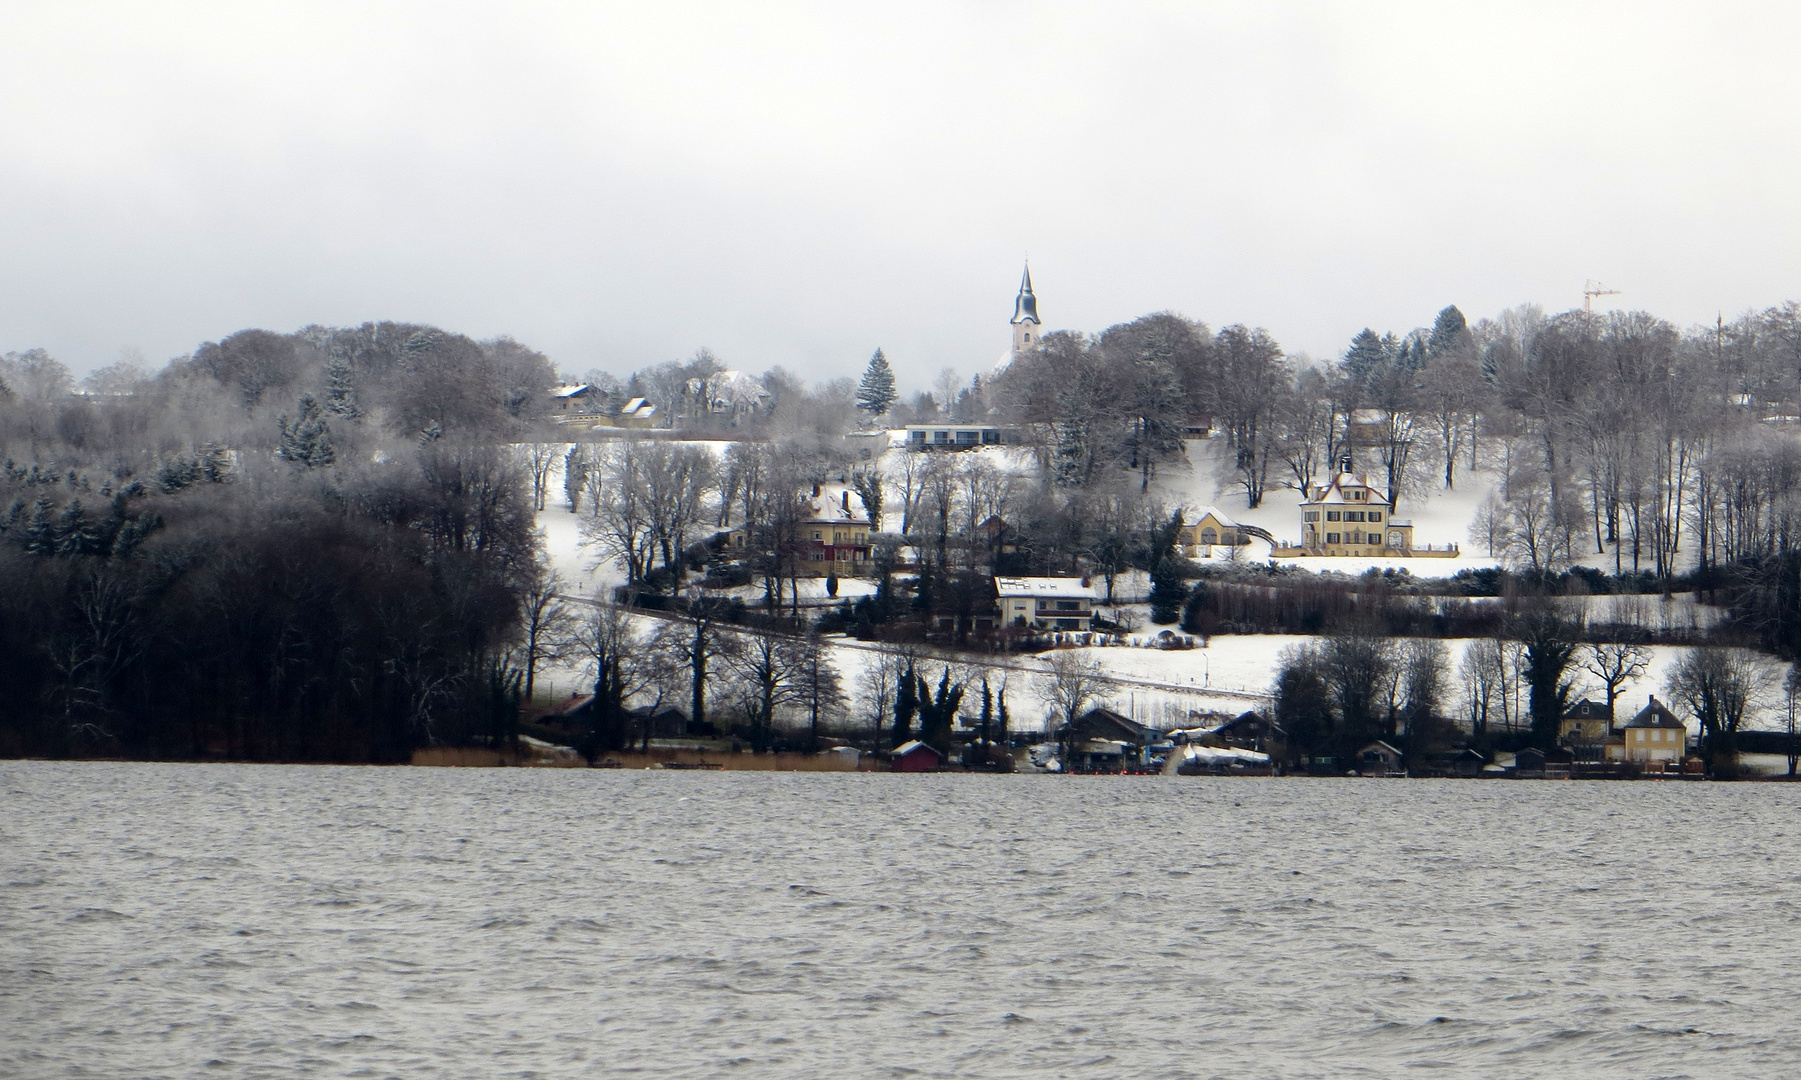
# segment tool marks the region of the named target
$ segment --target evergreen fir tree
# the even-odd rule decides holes
[[[901,678],[896,697],[891,747],[898,747],[909,740],[913,716],[918,710],[918,699],[915,687],[916,671],[910,662]]]
[[[54,541],[56,553],[65,557],[88,554],[94,550],[98,534],[98,527],[87,516],[85,509],[78,500],[71,500],[56,523],[54,534]]]
[[[859,386],[856,401],[857,407],[876,417],[886,414],[898,396],[895,387],[895,380],[891,367],[882,350],[878,348],[872,356]]]
[[[1179,565],[1174,558],[1166,556],[1158,561],[1152,571],[1151,578],[1152,586],[1149,600],[1151,608],[1151,622],[1161,625],[1173,624],[1178,621],[1180,611],[1187,597],[1187,591]]]
[[[1152,562],[1150,603],[1152,621],[1160,625],[1167,625],[1177,622],[1180,611],[1189,594],[1176,553],[1175,543],[1182,524],[1181,512],[1174,512],[1169,521],[1156,529],[1151,539],[1150,552]]]
[[[851,477],[851,486],[862,502],[869,519],[871,533],[879,532],[881,528],[883,493],[883,481],[880,473],[871,468],[853,473]]]
[[[342,352],[334,350],[328,362],[326,370],[325,411],[349,420],[357,419],[361,414],[357,404],[356,392],[351,379],[351,368],[349,360]]]
[[[1449,305],[1438,313],[1425,348],[1427,358],[1437,357],[1456,350],[1473,340],[1462,312],[1454,305]]]
[[[277,417],[281,435],[276,454],[280,459],[309,468],[331,465],[335,459],[328,426],[319,405],[311,395],[303,395],[298,401],[298,415],[291,426],[285,413]]]
[[[1006,690],[1004,684],[998,695],[996,720],[997,728],[992,737],[993,742],[1000,747],[1002,754],[1006,753],[1010,744],[1009,725],[1009,715],[1005,696]]]
[[[988,679],[984,678],[982,682],[982,705],[979,721],[979,736],[982,747],[979,764],[985,764],[991,759],[994,748],[991,739],[991,726],[993,719],[993,698]],[[966,754],[966,764],[970,763]]]
[[[582,444],[576,442],[564,457],[564,489],[571,513],[579,513],[581,492],[585,483],[587,466]]]
[[[111,553],[114,558],[127,558],[148,536],[162,528],[164,520],[154,511],[126,520],[114,539]]]
[[[164,494],[169,494],[191,485],[198,479],[198,470],[193,459],[182,457],[162,464],[158,469],[156,478],[160,489]]]
[[[1355,336],[1343,360],[1343,367],[1347,375],[1358,385],[1366,385],[1387,365],[1388,357],[1385,352],[1382,339],[1370,329],[1366,327]]]
[[[195,466],[200,478],[209,483],[223,483],[227,480],[231,465],[229,453],[225,448],[209,442],[202,447],[195,460]]]
[[[47,556],[54,554],[56,547],[56,534],[55,523],[51,515],[54,506],[48,498],[40,498],[34,503],[31,516],[25,526],[25,536],[24,547],[27,552],[34,555]]]
[[[1184,631],[1193,634],[1203,634],[1202,617],[1207,602],[1210,597],[1210,592],[1205,581],[1197,581],[1184,606],[1181,626]]]
[[[950,680],[951,673],[948,664],[943,672],[935,697],[925,679],[918,679],[918,691],[920,722],[920,740],[930,745],[942,755],[948,757],[955,716],[965,693],[964,685],[952,686]]]

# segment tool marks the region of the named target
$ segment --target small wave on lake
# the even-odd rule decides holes
[[[0,1077],[174,1077],[194,1075],[560,1076],[1297,1077],[1392,1076],[1405,1067],[1479,1077],[1775,1076],[1794,1070],[1801,944],[1790,928],[1801,900],[1800,786],[1776,785],[501,770],[1,762],[0,792]]]

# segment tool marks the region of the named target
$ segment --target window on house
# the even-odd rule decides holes
[[[1057,610],[1062,611],[1080,611],[1080,602],[1061,600],[1057,602]]]
[[[1318,511],[1309,511],[1304,513],[1304,520],[1310,522],[1316,522],[1320,520],[1319,513]]]
[[[1382,519],[1382,514],[1378,511],[1371,511],[1368,515],[1368,520],[1371,522],[1380,522]]]
[[[819,541],[823,539],[822,533],[818,532],[815,532],[814,537],[815,541]]]
[[[1341,533],[1329,532],[1324,535],[1326,535],[1326,543],[1331,544],[1337,544],[1341,542]]]
[[[1326,511],[1326,521],[1337,521],[1341,520],[1341,511]]]

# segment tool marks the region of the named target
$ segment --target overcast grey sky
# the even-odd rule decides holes
[[[1361,326],[1406,331],[1453,301],[1473,318],[1522,301],[1576,307],[1585,277],[1625,290],[1616,301],[1688,323],[1801,297],[1801,131],[1800,19],[1792,6],[1611,4],[780,5],[776,4],[30,4],[0,7],[0,350],[45,346],[80,371],[113,360],[129,344],[158,361],[240,328],[413,319],[483,337],[509,333],[577,373],[595,365],[621,372],[708,346],[737,368],[783,365],[810,378],[855,373],[880,344],[909,384],[925,386],[942,366],[985,371],[1003,351],[1021,260],[1029,253],[1047,327],[1092,330],[1154,310],[1267,326],[1290,350],[1335,355]]]

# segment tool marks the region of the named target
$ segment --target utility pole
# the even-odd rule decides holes
[[[1594,298],[1598,296],[1615,295],[1620,295],[1622,291],[1608,288],[1598,282],[1591,280],[1585,282],[1583,293],[1584,297],[1584,307],[1585,315],[1592,315],[1592,303]]]

